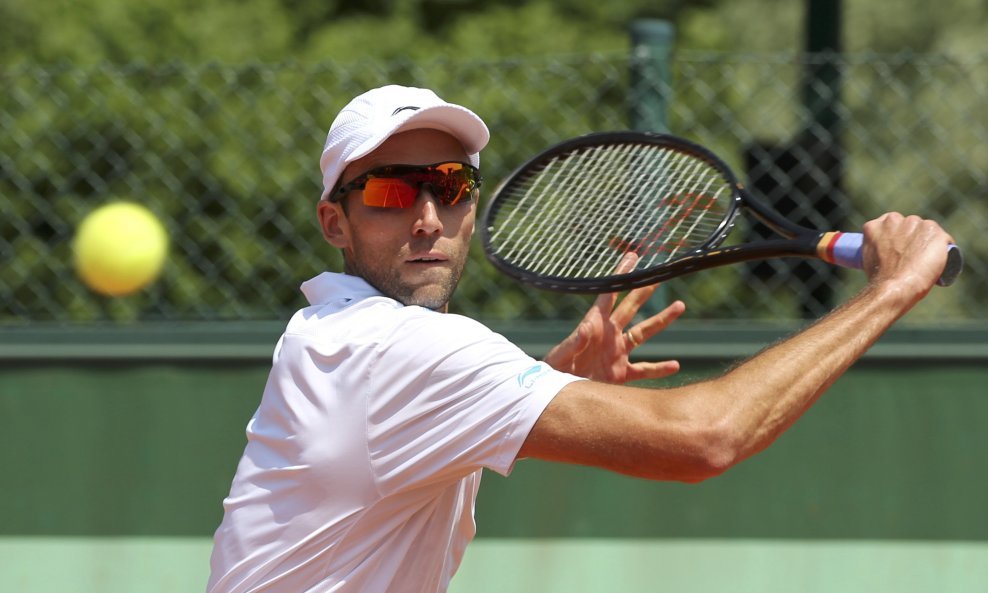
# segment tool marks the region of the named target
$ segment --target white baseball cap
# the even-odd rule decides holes
[[[396,133],[421,128],[441,130],[457,138],[468,152],[470,164],[479,168],[479,154],[489,141],[489,130],[481,118],[467,108],[444,101],[431,90],[393,85],[372,89],[355,98],[341,110],[330,127],[320,161],[324,187],[321,199],[326,200],[348,164],[370,153]]]

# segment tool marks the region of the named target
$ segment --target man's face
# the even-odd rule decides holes
[[[324,233],[331,244],[343,249],[347,273],[362,277],[382,293],[406,305],[416,305],[444,311],[464,269],[475,221],[476,200],[464,200],[452,206],[443,206],[432,194],[428,187],[423,187],[411,208],[377,208],[364,205],[361,191],[355,190],[342,199],[347,201],[345,213],[340,204],[325,202],[319,203],[319,215]],[[420,129],[394,135],[370,154],[349,165],[343,173],[342,182],[346,183],[372,168],[396,164],[425,165],[448,161],[468,162],[468,156],[459,141],[447,134],[436,130]]]

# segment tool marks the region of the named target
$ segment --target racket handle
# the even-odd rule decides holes
[[[846,267],[858,269],[863,269],[863,257],[862,253],[863,237],[862,233],[826,233],[820,243],[820,249],[826,253],[821,257],[827,261]],[[947,262],[937,284],[941,286],[949,286],[955,282],[963,267],[963,256],[958,246],[954,244],[949,244]]]

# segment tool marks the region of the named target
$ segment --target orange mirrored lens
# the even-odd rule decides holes
[[[455,172],[462,171],[464,167],[461,163],[452,162],[434,166],[436,170],[448,175]]]
[[[363,193],[364,204],[369,206],[387,208],[407,208],[413,206],[418,193],[418,188],[412,186],[397,178],[372,178],[367,180]]]

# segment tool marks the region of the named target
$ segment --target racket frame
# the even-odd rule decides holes
[[[819,246],[827,233],[803,227],[792,222],[750,194],[725,162],[702,146],[672,135],[646,132],[619,131],[593,133],[567,140],[551,147],[522,164],[497,185],[481,216],[480,232],[483,248],[489,260],[499,270],[521,282],[552,291],[584,293],[597,293],[628,290],[649,285],[700,270],[747,261],[777,257],[822,257]],[[547,275],[535,273],[515,265],[501,256],[492,247],[494,228],[489,224],[502,204],[500,197],[521,179],[531,177],[560,155],[573,154],[596,147],[617,144],[642,144],[670,149],[702,160],[712,167],[724,178],[732,193],[728,209],[718,226],[696,247],[680,256],[657,265],[623,274],[578,278]],[[747,209],[756,219],[783,237],[719,248],[733,229],[741,209]]]

